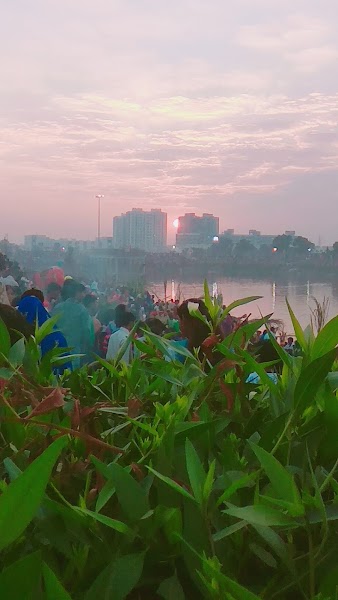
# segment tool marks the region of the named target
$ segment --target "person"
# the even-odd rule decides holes
[[[8,304],[0,303],[0,318],[5,325],[9,333],[11,345],[13,345],[23,336],[27,340],[34,335],[34,328],[25,318],[20,312],[13,307]]]
[[[135,322],[135,317],[133,313],[125,311],[121,313],[115,321],[118,328],[116,332],[111,335],[109,340],[106,359],[109,360],[115,360],[123,347],[127,342]],[[130,342],[126,348],[125,352],[121,358],[121,362],[128,365],[130,363],[132,356],[132,346]]]
[[[36,326],[40,327],[51,318],[49,314],[43,305],[43,295],[39,290],[31,289],[23,294],[17,308],[18,312],[25,318],[26,322],[34,328],[33,333]],[[67,342],[63,334],[55,326],[52,331],[43,338],[40,344],[41,352],[42,356],[44,356],[50,351],[57,347],[66,349],[68,346]],[[72,369],[71,361],[68,361],[61,366],[54,368],[54,374],[62,374],[67,369]]]
[[[12,275],[8,275],[8,276],[0,278],[0,282],[2,290],[1,291],[2,303],[12,305],[13,300],[16,296],[16,293],[19,287],[19,285]]]
[[[180,322],[180,328],[183,337],[187,339],[187,347],[192,352],[198,350],[200,360],[206,357],[211,365],[215,365],[223,356],[218,352],[213,352],[213,345],[205,345],[206,339],[211,336],[211,330],[208,324],[210,321],[210,314],[203,300],[192,298],[185,301],[178,307],[177,312]],[[193,315],[193,311],[197,311],[205,318],[205,322]],[[215,335],[221,339],[220,333],[218,330]]]
[[[54,307],[60,300],[61,296],[61,287],[58,283],[54,282],[50,282],[47,287],[46,289],[44,305],[46,309],[50,314],[53,309]]]
[[[75,355],[83,354],[86,355],[93,349],[92,344],[93,337],[92,320],[87,310],[82,302],[85,292],[85,288],[81,283],[71,280],[67,287],[66,292],[64,292],[65,284],[62,291],[63,293],[62,297],[68,298],[57,304],[52,311],[52,316],[58,316],[57,326],[68,341],[69,346]],[[85,360],[81,361],[80,355],[73,358],[73,368],[79,368]]]
[[[83,303],[87,310],[89,314],[92,318],[94,334],[95,335],[99,332],[101,328],[101,324],[99,320],[96,316],[98,311],[98,299],[95,295],[90,293],[85,296],[83,300]]]
[[[287,338],[287,342],[284,346],[284,350],[289,354],[293,355],[294,353],[294,340],[291,336]]]

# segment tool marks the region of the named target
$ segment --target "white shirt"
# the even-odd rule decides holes
[[[109,340],[106,358],[108,360],[114,360],[118,355],[122,347],[126,342],[130,334],[129,330],[123,327],[122,327],[112,334]],[[131,353],[131,347],[129,343],[127,348],[120,361],[128,364],[130,363]]]

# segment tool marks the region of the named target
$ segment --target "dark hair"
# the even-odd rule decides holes
[[[58,283],[54,282],[50,282],[47,286],[46,291],[45,289],[46,294],[57,292],[61,293],[62,288],[61,287]]]
[[[257,351],[256,358],[257,362],[262,363],[266,363],[274,361],[277,361],[273,368],[273,369],[279,373],[282,371],[283,364],[275,347],[270,339],[263,343],[259,343],[256,345]]]
[[[64,283],[61,293],[62,299],[66,300],[70,298],[75,298],[76,294],[80,293],[85,291],[85,286],[82,284],[74,280],[66,280]]]
[[[125,312],[124,310],[119,316],[115,318],[115,323],[118,328],[127,326],[131,323],[133,323],[137,320],[134,314],[130,312]]]
[[[42,291],[38,289],[34,288],[30,288],[32,289],[27,290],[21,295],[21,299],[32,296],[38,298],[43,305],[44,301],[44,295]]]
[[[161,320],[155,317],[153,318],[148,318],[145,322],[150,331],[156,335],[161,336],[164,332],[166,329],[165,325],[163,324]]]
[[[112,321],[114,321],[115,317],[115,309],[109,306],[107,306],[102,308],[98,311],[97,317],[101,324],[103,325],[107,325]]]
[[[12,345],[20,339],[20,333],[27,339],[32,335],[34,335],[34,329],[33,325],[29,324],[23,315],[16,309],[8,305],[0,304],[0,317],[4,323],[8,330],[10,337],[11,343]]]
[[[84,297],[83,302],[84,306],[87,308],[89,308],[92,304],[96,303],[98,299],[95,295],[91,294],[88,294]]]
[[[210,313],[202,300],[193,298],[185,301],[177,308],[177,313],[180,319],[189,325],[188,340],[188,345],[190,350],[201,347],[204,341],[210,334],[210,330],[207,324],[190,314],[188,305],[191,303],[198,305],[198,309],[201,314],[206,317],[207,320],[210,320]]]
[[[120,304],[115,307],[115,322],[117,318],[118,319],[121,314],[125,313],[127,309],[125,304]]]

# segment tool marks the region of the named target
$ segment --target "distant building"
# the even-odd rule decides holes
[[[167,214],[158,209],[153,209],[149,212],[134,208],[126,213],[113,218],[113,246],[117,249],[124,249],[129,248],[142,250],[146,252],[162,252],[166,250],[167,240]]]
[[[222,237],[230,238],[235,245],[241,240],[245,240],[250,242],[258,249],[263,246],[272,246],[274,240],[278,234],[263,234],[258,230],[249,230],[248,234],[237,234],[234,229],[226,229],[221,236]],[[286,231],[284,235],[290,235],[293,237],[296,235],[294,231]]]
[[[219,218],[209,213],[205,213],[201,216],[198,216],[194,213],[186,213],[185,215],[178,218],[178,225],[176,237],[176,245],[178,249],[188,248],[207,247],[211,245],[215,237],[218,237],[219,233]]]

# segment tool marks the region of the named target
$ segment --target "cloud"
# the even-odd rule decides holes
[[[304,196],[315,175],[330,182],[338,163],[338,82],[334,67],[337,56],[337,4],[326,0],[327,16],[314,0],[286,1],[239,0],[230,12],[224,0],[215,0],[211,7],[201,0],[186,0],[168,5],[149,0],[139,3],[128,0],[70,3],[65,0],[48,4],[39,0],[34,15],[24,3],[20,20],[9,2],[3,15],[4,43],[9,51],[0,60],[2,70],[0,104],[0,173],[4,206],[0,231],[18,237],[33,231],[82,237],[93,237],[94,194],[103,193],[104,232],[110,235],[112,215],[134,206],[163,206],[174,218],[179,210],[210,210],[221,216],[222,223],[268,230],[271,225],[270,198],[283,198],[283,207],[272,205],[276,215],[293,208],[294,225],[311,229],[316,220],[293,196],[294,182],[302,181]],[[333,199],[324,188],[321,206],[330,212]],[[328,218],[327,231],[335,236],[335,226]]]

